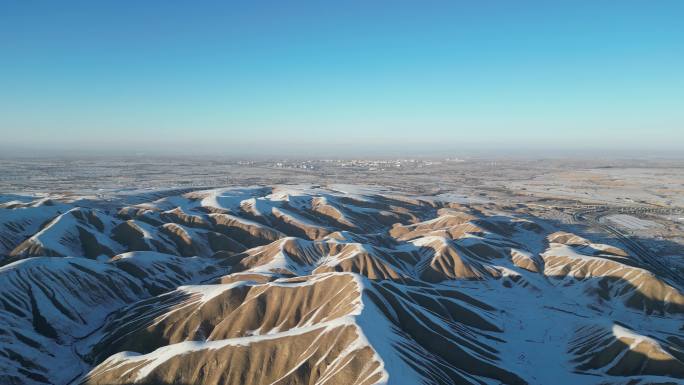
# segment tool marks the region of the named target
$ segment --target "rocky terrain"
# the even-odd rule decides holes
[[[0,206],[0,384],[409,384],[672,384],[684,382],[684,297],[676,266],[654,266],[625,245],[574,231],[563,223],[538,215],[539,208],[530,204],[400,193],[392,188],[334,185],[316,185],[137,191],[106,199],[98,197],[3,195]]]

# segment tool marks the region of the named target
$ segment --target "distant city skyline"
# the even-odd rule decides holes
[[[37,150],[98,152],[195,153],[351,155],[372,153],[411,154],[462,149],[468,151],[625,152],[636,151],[678,153],[684,146],[684,3],[679,1],[467,2],[457,1],[243,2],[36,2],[8,1],[0,5],[0,151],[28,152]]]

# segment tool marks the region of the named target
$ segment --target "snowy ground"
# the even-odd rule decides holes
[[[663,226],[653,221],[638,218],[630,215],[622,214],[616,214],[614,215],[610,215],[605,217],[605,219],[614,224],[621,227],[631,230],[643,230],[651,228],[658,228]]]

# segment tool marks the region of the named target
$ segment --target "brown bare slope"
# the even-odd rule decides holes
[[[376,384],[409,385],[484,384],[675,383],[684,379],[683,356],[684,295],[673,279],[664,280],[640,259],[619,247],[620,240],[588,232],[575,235],[573,227],[536,217],[531,204],[467,203],[396,194],[391,189],[344,186],[280,186],[264,188],[229,188],[146,193],[108,201],[89,199],[44,203],[13,203],[0,208],[11,220],[0,219],[1,245],[13,245],[2,255],[0,309],[0,383],[25,384],[298,384],[317,385]],[[32,208],[54,208],[39,216]]]

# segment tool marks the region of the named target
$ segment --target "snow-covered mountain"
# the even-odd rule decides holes
[[[181,194],[151,194],[112,200],[20,197],[0,204],[0,384],[407,384],[667,384],[684,382],[684,296],[681,288],[623,248],[592,241],[510,207],[479,201],[457,203],[429,197],[414,197],[379,188],[352,186],[279,186],[192,191]]]

